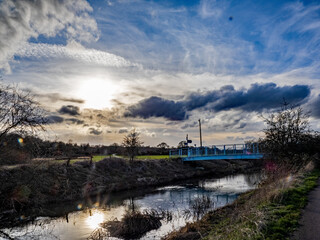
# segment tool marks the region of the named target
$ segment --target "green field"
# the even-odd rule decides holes
[[[94,162],[98,162],[104,159],[105,158],[110,157],[110,155],[94,155],[92,161]],[[87,159],[73,159],[69,162],[72,164],[76,162],[83,161],[90,161],[90,160],[89,156]]]
[[[144,155],[140,156],[136,156],[135,159],[138,160],[145,160],[158,159],[156,160],[165,159],[169,159],[169,155]],[[104,159],[104,158],[108,158],[111,156],[109,155],[96,155],[94,156],[93,157],[93,162],[98,162]],[[70,163],[72,164],[76,162],[83,161],[89,161],[89,156],[88,159],[72,159]],[[127,156],[117,155],[111,157],[116,157],[120,158],[129,159],[129,157]],[[66,162],[66,160],[61,161],[61,160],[56,161],[59,162]],[[174,155],[173,157],[175,157]]]
[[[146,159],[150,160],[148,159],[168,159],[169,157],[169,155],[146,155],[144,156],[136,156],[135,159],[139,159],[141,160]]]

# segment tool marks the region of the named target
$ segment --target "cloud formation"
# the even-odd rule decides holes
[[[64,120],[64,118],[59,116],[53,115],[46,117],[46,123],[49,124],[62,123]]]
[[[89,128],[89,134],[96,135],[101,135],[102,133],[103,132],[99,130],[94,128]]]
[[[79,107],[71,105],[65,105],[63,106],[57,111],[61,114],[67,114],[73,116],[81,114],[79,112]]]
[[[186,118],[186,113],[185,104],[182,102],[177,102],[154,96],[149,98],[142,100],[138,103],[136,105],[132,105],[128,107],[127,112],[125,112],[124,116],[127,117],[140,117],[144,118],[157,117],[164,117],[171,120],[182,120]]]
[[[317,97],[312,103],[309,107],[311,106],[310,112],[311,110],[311,115],[317,118],[320,118],[320,93]]]
[[[190,111],[202,108],[206,110],[217,112],[235,109],[239,109],[248,112],[261,112],[265,110],[277,108],[285,101],[294,104],[300,104],[309,96],[311,91],[309,86],[305,85],[284,86],[280,87],[273,83],[260,84],[255,83],[248,89],[235,90],[233,86],[229,85],[222,87],[218,90],[203,92],[194,92],[190,94],[184,99],[180,101],[174,101],[154,96],[143,100],[134,105],[129,106],[125,114],[126,117],[139,117],[143,118],[158,117],[163,117],[172,120],[183,120],[187,119]]]
[[[69,119],[65,119],[65,121],[70,123],[78,125],[83,124],[84,124],[84,121],[76,118],[67,118]]]
[[[126,128],[122,128],[121,130],[120,128],[118,132],[119,134],[128,133],[128,129]]]
[[[86,42],[97,40],[99,36],[99,34],[96,21],[88,14],[93,10],[88,2],[84,0],[70,0],[66,1],[54,0],[39,0],[35,1],[29,0],[21,0],[17,1],[11,0],[5,0],[0,3],[0,36],[0,68],[10,71],[10,67],[8,61],[12,60],[16,51],[27,43],[30,38],[37,38],[41,35],[48,37],[54,37],[59,33],[69,39],[75,39]]]
[[[94,65],[98,65],[116,67],[121,67],[140,66],[137,64],[131,63],[131,62],[119,56],[103,51],[92,49],[88,49],[82,46],[81,44],[74,41],[70,41],[66,46],[60,45],[43,44],[39,43],[38,44],[30,43],[26,44],[17,51],[16,55],[20,57],[27,57],[55,59],[68,59],[75,60],[80,62]]]

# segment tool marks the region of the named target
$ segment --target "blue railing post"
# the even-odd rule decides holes
[[[257,154],[259,154],[259,143],[257,143]]]
[[[253,142],[252,146],[253,148],[252,152],[255,153],[255,144]]]
[[[224,155],[226,155],[226,146],[224,144]]]
[[[171,151],[173,150],[169,150],[169,158],[171,158],[171,153],[172,155]]]
[[[208,150],[206,146],[205,148],[205,154],[207,157],[208,154]]]
[[[216,152],[216,146],[214,146],[214,155],[218,154]]]

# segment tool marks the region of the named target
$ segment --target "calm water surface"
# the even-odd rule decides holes
[[[4,229],[4,231],[17,239],[87,239],[93,231],[100,228],[99,224],[105,221],[117,219],[120,220],[125,212],[133,208],[141,211],[153,209],[170,211],[173,217],[171,221],[162,220],[162,225],[159,229],[153,230],[144,235],[141,239],[160,239],[170,232],[183,226],[187,223],[199,219],[202,215],[194,211],[193,204],[196,199],[210,198],[210,209],[207,210],[218,208],[232,202],[237,198],[239,194],[255,188],[261,179],[261,175],[256,173],[254,174],[243,174],[214,179],[199,180],[186,183],[157,188],[146,192],[128,191],[124,193],[108,194],[98,197],[98,199],[89,199],[86,204],[79,202],[73,204],[54,206],[50,208],[53,213],[58,213],[63,212],[63,217],[38,217],[34,222],[22,227],[17,227],[10,229]],[[118,239],[109,237],[105,239]]]

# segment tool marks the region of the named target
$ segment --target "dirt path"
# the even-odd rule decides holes
[[[307,205],[302,214],[302,218],[300,219],[299,224],[302,226],[296,231],[291,239],[294,240],[315,240],[320,239],[320,178],[318,181],[318,187],[309,194],[308,201],[309,201]]]

